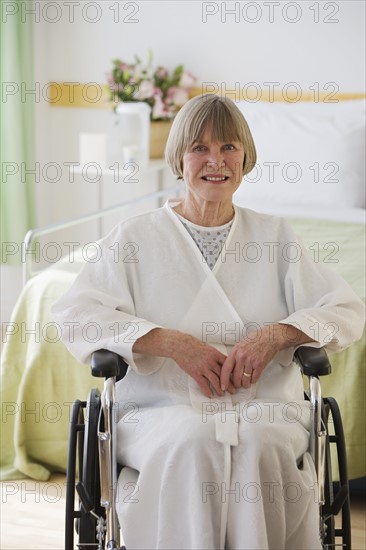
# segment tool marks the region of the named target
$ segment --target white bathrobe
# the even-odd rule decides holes
[[[292,360],[294,347],[279,353],[265,369],[259,382],[248,390],[241,389],[234,395],[207,399],[200,392],[198,385],[171,359],[134,354],[131,349],[135,340],[156,327],[174,328],[188,333],[214,346],[226,355],[242,337],[255,338],[263,325],[275,323],[292,324],[330,351],[337,351],[349,345],[362,335],[364,306],[345,281],[310,258],[284,220],[237,207],[232,227],[214,269],[210,271],[195,243],[172,209],[172,200],[162,208],[130,219],[118,225],[96,248],[96,257],[86,265],[71,288],[53,307],[54,315],[62,328],[65,344],[80,361],[89,362],[92,351],[103,348],[120,353],[130,366],[127,375],[116,387],[119,406],[118,441],[118,461],[127,466],[120,478],[117,506],[127,550],[215,550],[320,549],[314,467],[308,454],[309,405],[304,402],[302,376]]]

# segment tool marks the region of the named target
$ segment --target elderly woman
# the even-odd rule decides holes
[[[306,344],[336,352],[360,338],[363,322],[363,306],[348,285],[336,275],[311,261],[286,221],[233,205],[233,194],[256,161],[255,145],[244,117],[231,100],[207,94],[190,100],[176,116],[166,148],[166,159],[174,174],[186,183],[185,199],[168,201],[163,208],[123,221],[100,243],[101,253],[97,262],[87,264],[69,291],[54,306],[55,317],[65,329],[65,344],[81,362],[89,362],[91,353],[101,347],[121,354],[130,366],[125,379],[117,385],[117,395],[120,406],[118,461],[138,472],[134,495],[119,499],[118,509],[128,550],[137,549],[233,549],[320,549],[314,467],[307,453],[308,444],[309,406],[304,402],[302,376],[292,359],[295,347]],[[83,333],[84,324],[93,322],[97,328],[95,337]],[[70,321],[75,329],[70,339]]]

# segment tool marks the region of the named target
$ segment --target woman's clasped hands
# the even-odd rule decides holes
[[[228,355],[222,353],[210,344],[203,342],[188,334],[181,333],[176,342],[173,358],[180,367],[197,382],[203,394],[210,398],[214,395],[223,396],[226,390],[233,395],[241,388],[249,388],[251,384],[257,383],[265,369],[277,353],[283,349],[311,341],[306,335],[291,325],[279,324],[264,326],[255,336],[250,335],[239,342],[234,346]]]

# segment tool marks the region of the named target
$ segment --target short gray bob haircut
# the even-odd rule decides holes
[[[248,174],[253,168],[256,162],[256,151],[253,139],[247,123],[242,113],[231,99],[213,94],[204,94],[190,99],[177,114],[172,125],[165,149],[165,160],[178,180],[183,178],[183,155],[192,145],[201,139],[207,128],[211,131],[213,141],[223,142],[238,141],[242,143],[245,156],[243,170],[243,175]]]

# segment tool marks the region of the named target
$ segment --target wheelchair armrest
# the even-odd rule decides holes
[[[92,354],[91,365],[91,370],[92,376],[99,377],[104,377],[106,378],[115,377],[119,379],[123,378],[126,374],[128,367],[127,363],[123,359],[123,358],[116,353],[103,349],[97,351]]]
[[[314,376],[316,377],[331,374],[331,366],[329,362],[327,354],[323,348],[317,348],[305,346],[300,346],[295,352],[295,357],[299,363],[301,368],[304,375],[309,376]]]

